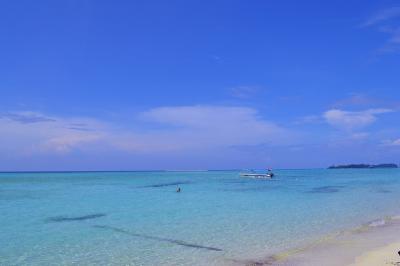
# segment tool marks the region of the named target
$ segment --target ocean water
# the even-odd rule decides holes
[[[256,260],[278,252],[308,244],[328,234],[365,224],[379,227],[382,217],[400,215],[400,169],[313,169],[309,170],[275,170],[276,178],[271,180],[240,178],[238,171],[148,172],[85,172],[63,173],[0,173],[0,265],[225,265],[245,263],[250,260]],[[182,190],[180,194],[175,192],[178,185]]]

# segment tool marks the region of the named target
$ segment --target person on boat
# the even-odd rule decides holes
[[[177,193],[181,192],[181,188],[179,186],[176,191]]]
[[[272,178],[274,175],[274,173],[273,173],[271,168],[268,168],[267,170],[270,177]]]

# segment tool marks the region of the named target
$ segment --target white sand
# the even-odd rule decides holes
[[[307,246],[277,254],[271,257],[273,261],[264,260],[274,265],[285,266],[341,266],[345,265],[354,266],[375,266],[400,265],[400,257],[397,253],[400,249],[400,219],[392,217],[388,217],[381,223],[373,223],[376,225],[365,225],[351,230],[343,231],[320,240]]]
[[[348,266],[369,266],[392,265],[400,265],[400,257],[397,253],[400,249],[400,242],[396,242],[385,246],[365,253],[355,259],[355,263]]]

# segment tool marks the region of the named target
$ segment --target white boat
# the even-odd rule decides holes
[[[271,173],[264,174],[260,173],[240,173],[240,176],[243,177],[259,178],[264,179],[271,179],[273,176],[273,174]]]

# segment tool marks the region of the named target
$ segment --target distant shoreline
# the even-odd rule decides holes
[[[393,163],[388,163],[384,164],[375,164],[377,165],[369,164],[356,164],[338,165],[334,165],[327,168],[329,169],[367,169],[386,168],[398,168],[398,165]]]
[[[232,171],[240,171],[244,169],[208,169],[200,170],[192,169],[194,170],[188,169],[179,170],[159,169],[155,169],[153,170],[20,170],[22,171],[16,170],[6,170],[4,171],[0,170],[0,174],[11,174],[16,173],[14,174],[22,173],[20,174],[39,173],[128,173],[133,172],[131,173],[138,172],[209,172]],[[327,168],[321,167],[299,168],[277,168],[273,169],[278,171],[285,170],[310,170],[343,169],[364,169],[387,168],[400,168],[395,163],[393,167],[382,167],[379,163],[378,165],[358,164],[350,164],[348,165],[334,165]],[[356,167],[360,165],[365,167]],[[256,170],[264,170],[260,168],[261,169],[253,169]]]

